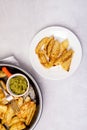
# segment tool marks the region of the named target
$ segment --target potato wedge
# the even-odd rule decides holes
[[[55,60],[58,56],[60,51],[60,44],[58,40],[55,40],[55,42],[52,49],[51,53],[51,57],[49,58],[53,59],[54,58]]]
[[[0,103],[0,119],[4,119],[6,111],[7,111],[7,106],[5,105],[1,105]]]
[[[67,71],[71,70],[70,69],[71,62],[72,60],[72,55],[71,57],[61,64],[62,68]]]
[[[22,130],[27,127],[26,126],[22,121],[21,123],[21,121],[19,122],[14,124],[8,129],[11,130]]]
[[[66,50],[65,56],[64,54],[61,58],[61,63],[62,63],[67,60],[67,59],[73,55],[74,51],[71,49],[67,51]]]
[[[60,49],[59,56],[63,54],[64,51],[68,49],[69,43],[68,39],[64,39],[66,40],[62,41],[62,43],[60,43]]]
[[[62,57],[64,57],[66,55],[67,51],[68,50],[66,50],[62,52],[62,55],[61,55],[55,60],[54,65],[60,65],[62,61]]]
[[[46,37],[42,39],[37,45],[35,49],[36,54],[38,54],[38,53],[41,49],[43,45],[47,42],[48,38],[49,37]]]
[[[28,101],[30,102],[25,102],[21,107],[19,113],[17,113],[18,118],[20,119],[24,119],[25,120],[25,124],[28,125],[29,125],[35,113],[36,109],[36,104],[35,103],[31,101],[32,102]]]
[[[52,39],[51,39],[47,47],[46,52],[47,56],[50,57],[51,52],[54,44],[55,42],[54,38]]]
[[[3,121],[2,119],[2,124],[6,124],[8,127],[10,123],[12,119],[12,118],[15,114],[14,111],[10,105],[9,103],[7,106],[7,110],[5,114]]]
[[[39,59],[41,64],[44,64],[48,62],[47,58],[44,52],[45,51],[40,51],[38,55]]]

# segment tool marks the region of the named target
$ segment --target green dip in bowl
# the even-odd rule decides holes
[[[28,92],[29,88],[29,82],[27,78],[28,77],[26,77],[22,74],[14,74],[8,78],[6,86],[7,86],[7,91],[13,96],[20,97],[18,96],[23,96]]]

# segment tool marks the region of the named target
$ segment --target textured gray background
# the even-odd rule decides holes
[[[35,128],[35,130],[87,130],[87,1],[85,0],[0,0],[0,59],[13,55],[18,59],[24,69],[31,73],[33,75],[40,86],[43,96],[43,112],[40,120],[38,124]],[[47,80],[38,75],[33,69],[30,63],[29,58],[29,46],[30,44],[32,39],[36,33],[45,27],[51,26],[53,25],[60,25],[65,26],[69,28],[74,32],[77,34],[80,39],[83,51],[83,55],[81,63],[79,67],[75,73],[70,77],[61,81],[55,81]]]

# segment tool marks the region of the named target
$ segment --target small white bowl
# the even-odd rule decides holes
[[[8,78],[7,82],[6,83],[7,90],[9,94],[15,97],[19,97],[23,96],[27,94],[29,90],[29,81],[25,75],[19,73],[15,73],[17,74],[14,74]],[[25,92],[21,94],[17,94],[13,92],[12,91],[10,88],[10,80],[15,77],[17,77],[18,76],[22,76],[27,82],[27,88]]]

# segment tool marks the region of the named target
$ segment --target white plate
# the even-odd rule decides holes
[[[52,26],[54,27],[49,27],[42,30],[38,33],[35,36],[32,41],[30,48],[30,60],[33,67],[36,72],[45,78],[54,80],[58,80],[63,79],[68,77],[75,72],[79,65],[81,60],[82,54],[82,50],[79,39],[77,37],[75,34],[66,28],[58,26]],[[61,41],[62,40],[66,39],[66,37],[69,41],[69,45],[74,51],[75,52],[72,60],[69,72],[67,72],[63,69],[61,68],[63,67],[57,66],[53,67],[49,69],[44,68],[40,63],[38,58],[36,54],[35,55],[35,50],[36,46],[41,39],[46,36],[52,36],[52,35],[56,38]]]

